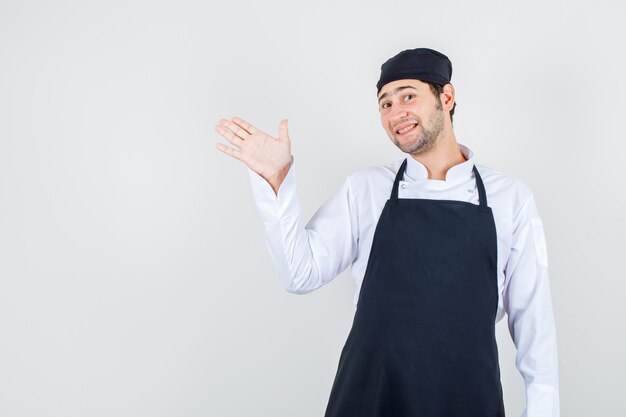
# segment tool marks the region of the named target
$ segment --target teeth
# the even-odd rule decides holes
[[[398,131],[399,134],[402,134],[410,130],[415,127],[415,125],[412,125],[408,126]]]

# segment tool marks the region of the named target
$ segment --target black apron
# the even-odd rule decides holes
[[[420,199],[398,199],[398,186],[407,164],[406,158],[397,173],[390,198],[386,203],[377,224],[351,330],[341,353],[325,417],[504,417],[504,409],[495,332],[495,320],[498,302],[497,269],[497,238],[493,214],[487,203],[483,181],[474,165],[473,169],[479,194],[479,205],[463,201]]]

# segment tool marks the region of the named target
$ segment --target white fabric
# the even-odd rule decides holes
[[[531,190],[517,178],[475,163],[473,152],[461,143],[459,148],[467,160],[449,169],[445,181],[429,179],[424,165],[409,156],[405,174],[398,191],[398,198],[448,199],[478,203],[478,193],[472,168],[475,164],[484,182],[488,203],[494,215],[498,239],[498,277],[499,299],[495,323],[507,314],[509,331],[517,349],[516,365],[526,384],[526,408],[521,417],[559,417],[559,399],[556,338],[548,274],[547,250],[542,223]],[[296,194],[296,165],[294,156],[288,173],[276,195],[269,184],[255,172],[248,169],[257,210],[264,223],[266,243],[282,284],[287,291],[300,294],[308,293],[326,284],[350,266],[356,287],[353,303],[357,304],[377,222],[390,193],[396,173],[404,159],[386,165],[364,168],[352,173],[317,211],[305,226],[300,219],[300,206]]]

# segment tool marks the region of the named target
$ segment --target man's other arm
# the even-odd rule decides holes
[[[505,271],[506,277],[504,304],[507,311],[509,331],[517,349],[516,365],[525,382],[526,392],[526,408],[521,417],[558,417],[560,413],[557,344],[548,273],[547,250],[542,222],[537,211],[534,198],[531,193],[515,217],[513,223],[512,247]]]
[[[300,208],[296,193],[296,181],[294,159],[291,153],[291,140],[289,136],[287,118],[280,122],[277,137],[272,137],[241,118],[235,117],[230,120],[221,119],[214,129],[231,143],[232,147],[219,143],[215,145],[218,150],[244,163],[248,169],[258,211],[265,224],[266,242],[284,288],[292,293],[305,293],[315,290],[330,281],[350,265],[356,252],[358,233],[356,214],[350,189],[349,179],[345,180],[341,186],[317,212],[305,227],[300,220]]]
[[[328,283],[348,267],[356,254],[358,237],[357,218],[351,191],[349,177],[345,179],[334,193],[316,212],[305,227],[301,219],[301,209],[296,193],[296,169],[295,160],[293,156],[288,171],[276,193],[272,186],[268,181],[252,170],[248,170],[257,210],[264,223],[266,244],[283,286],[289,292],[301,294],[310,292]]]

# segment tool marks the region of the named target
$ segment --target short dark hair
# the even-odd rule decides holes
[[[443,92],[443,85],[434,83],[427,81],[425,81],[430,87],[431,90],[439,102],[440,106],[441,104],[440,94]],[[453,120],[453,116],[456,106],[456,99],[453,107],[450,112],[450,116],[451,122],[451,124]]]

